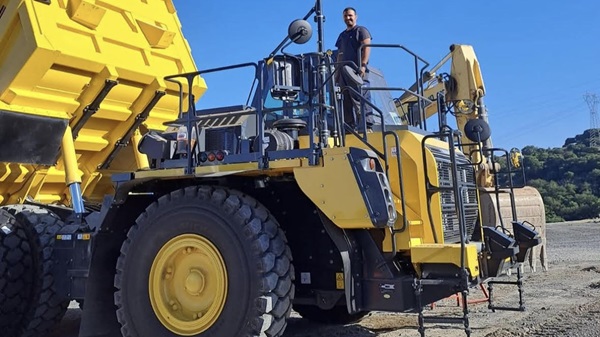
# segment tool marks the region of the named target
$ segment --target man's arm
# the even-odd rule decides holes
[[[362,47],[361,58],[361,63],[360,67],[361,75],[363,77],[366,70],[366,66],[369,60],[371,49],[371,47],[367,46],[363,48]],[[370,44],[371,44],[371,38],[367,38],[362,41],[361,40],[361,45]]]

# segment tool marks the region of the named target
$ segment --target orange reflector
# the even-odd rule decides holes
[[[376,166],[375,159],[371,158],[369,160],[369,166],[370,170],[375,170]]]
[[[215,161],[216,157],[216,156],[213,152],[209,152],[211,153],[208,153],[208,161],[213,162],[211,161]]]

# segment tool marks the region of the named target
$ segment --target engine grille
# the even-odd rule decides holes
[[[467,237],[470,238],[474,230],[475,225],[478,219],[478,211],[477,188],[475,180],[474,169],[469,163],[468,159],[461,153],[457,152],[456,155],[459,183],[462,187],[462,196],[467,233]],[[459,218],[456,209],[456,203],[453,191],[439,191],[441,204],[442,220],[442,224],[444,231],[444,243],[455,243],[460,242]],[[452,166],[450,160],[450,156],[448,152],[437,148],[430,148],[436,160],[439,182],[439,187],[452,187]]]

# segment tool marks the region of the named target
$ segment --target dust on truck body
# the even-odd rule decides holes
[[[80,336],[282,336],[292,308],[308,319],[333,323],[351,323],[373,310],[418,312],[420,333],[425,334],[425,323],[440,320],[423,315],[423,306],[458,292],[466,298],[469,288],[484,282],[507,282],[521,287],[520,273],[516,281],[493,281],[508,268],[523,262],[530,249],[540,241],[536,232],[516,219],[505,229],[481,221],[474,157],[459,150],[468,144],[481,157],[491,156],[484,144],[485,124],[478,123],[465,141],[442,118],[438,132],[427,132],[420,121],[389,107],[372,106],[384,123],[356,132],[343,121],[341,96],[360,93],[334,85],[335,75],[351,76],[356,64],[336,64],[323,44],[324,18],[319,0],[303,19],[315,16],[319,38],[317,51],[293,56],[280,50],[288,44],[308,42],[313,30],[305,20],[293,21],[283,42],[264,60],[197,72],[171,1],[0,1],[1,63],[0,87],[0,174],[0,236],[3,302],[0,324],[12,336],[45,335],[61,318],[69,301],[78,300],[83,308]],[[197,111],[195,102],[207,88],[200,75],[245,67],[255,68],[255,87],[246,103]],[[415,99],[412,110],[425,117],[427,106],[444,102],[424,96],[422,87],[402,90]],[[443,318],[444,322],[459,323],[470,333],[466,300],[460,318]],[[429,64],[401,45],[383,45],[408,52],[425,67]],[[512,191],[512,186],[500,189],[496,183],[496,193]],[[371,88],[389,94],[395,88]]]

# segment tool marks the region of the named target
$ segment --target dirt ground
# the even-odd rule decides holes
[[[470,318],[473,336],[492,337],[545,336],[600,337],[600,221],[558,223],[547,225],[547,245],[549,264],[549,270],[532,273],[525,267],[524,283],[526,312],[498,311],[494,313],[489,310],[486,303],[472,304]],[[284,337],[313,337],[332,336],[367,337],[418,336],[416,314],[396,314],[376,312],[371,314],[359,323],[345,326],[325,326],[308,322],[295,315],[291,318]],[[52,337],[76,337],[80,313],[79,309],[71,308]],[[493,289],[496,303],[513,306],[518,304],[518,294],[515,286],[497,285]],[[453,326],[429,324],[425,335],[432,337],[457,337],[466,335],[460,326]],[[460,314],[460,308],[456,306],[456,299],[447,299],[436,304],[433,310],[427,310],[426,315]],[[483,292],[479,289],[472,289],[471,298],[482,298]]]

